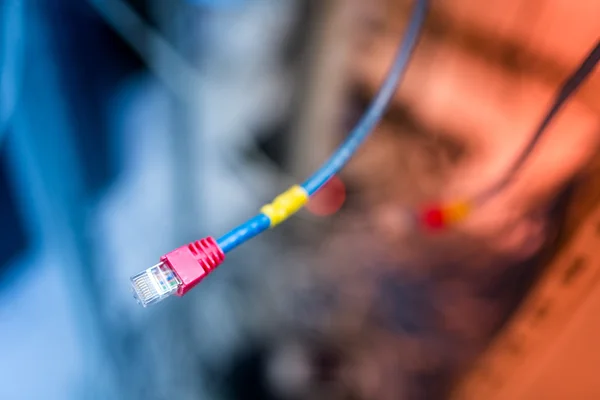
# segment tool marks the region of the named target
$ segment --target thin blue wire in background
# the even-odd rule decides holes
[[[553,103],[547,112],[530,140],[510,167],[499,181],[475,197],[474,203],[480,205],[498,193],[505,188],[530,156],[541,138],[560,111],[567,102],[594,71],[597,65],[600,61],[600,38],[595,46],[577,68],[569,77],[557,93]]]

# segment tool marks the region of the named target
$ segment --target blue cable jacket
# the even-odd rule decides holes
[[[310,197],[316,192],[330,179],[340,171],[362,144],[382,118],[403,76],[417,41],[427,12],[428,0],[417,0],[408,28],[394,61],[386,78],[375,98],[363,116],[344,143],[342,143],[336,151],[324,165],[301,185],[307,192]]]
[[[227,233],[217,240],[217,243],[224,253],[226,253],[248,240],[256,236],[270,227],[270,219],[264,214],[260,213],[236,228]]]
[[[310,197],[317,191],[332,177],[339,172],[368,136],[381,119],[394,94],[405,71],[415,46],[426,15],[429,2],[428,0],[416,0],[416,4],[406,33],[388,75],[375,98],[362,118],[346,140],[320,169],[301,185]],[[261,213],[235,228],[216,241],[225,254],[264,231],[269,229],[270,221],[268,217]]]

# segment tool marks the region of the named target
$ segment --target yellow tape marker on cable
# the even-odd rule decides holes
[[[306,191],[300,185],[295,185],[275,198],[272,203],[266,205],[261,208],[261,212],[267,216],[270,220],[270,226],[271,228],[279,224],[302,208],[308,201],[309,197]]]

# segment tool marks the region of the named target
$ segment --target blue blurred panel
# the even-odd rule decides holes
[[[2,273],[8,268],[9,262],[18,254],[25,250],[27,246],[27,239],[22,222],[17,211],[17,202],[9,182],[9,178],[6,160],[7,146],[0,146],[0,226],[4,227],[0,236],[0,282],[4,274]]]
[[[245,5],[252,0],[187,0],[187,2],[193,4],[201,6],[208,7],[216,9],[233,8],[238,7]]]
[[[69,108],[62,90],[52,35],[47,22],[50,17],[41,3],[28,3],[28,25],[27,57],[23,70],[23,82],[19,105],[12,122],[13,133],[5,142],[10,170],[11,192],[15,194],[27,234],[31,239],[31,252],[36,256],[15,266],[12,281],[5,279],[0,296],[0,315],[3,321],[0,342],[14,344],[9,348],[1,348],[2,358],[0,374],[17,387],[2,387],[1,399],[55,398],[67,400],[80,397],[72,395],[89,375],[96,375],[101,378],[111,373],[111,368],[99,373],[96,369],[104,353],[100,346],[103,331],[94,318],[92,297],[93,291],[87,242],[85,234],[85,204],[81,164],[73,142],[74,130]],[[99,393],[105,390],[85,381],[89,390]]]
[[[23,52],[23,44],[25,36],[24,19],[24,7],[23,2],[17,1],[11,2],[0,2],[0,145],[9,128],[10,121],[14,113],[17,104],[22,72]]]
[[[77,152],[80,156],[85,188],[88,195],[95,196],[114,180],[118,170],[111,157],[107,120],[108,106],[117,87],[134,73],[142,69],[143,64],[139,58],[90,6],[87,1],[59,1],[43,3],[43,12],[47,19],[52,37],[52,46],[55,53],[62,94],[69,105],[72,117],[70,121]]]
[[[15,270],[28,271],[11,280],[10,285],[3,285],[0,291],[0,352],[1,356],[0,373],[2,380],[0,387],[0,399],[22,400],[45,399],[76,399],[72,394],[82,376],[81,372],[86,366],[86,355],[87,351],[78,334],[76,316],[69,304],[70,298],[68,286],[62,277],[60,259],[37,255],[24,258],[13,266]]]

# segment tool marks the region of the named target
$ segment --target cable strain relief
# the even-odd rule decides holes
[[[167,264],[177,276],[181,283],[178,288],[177,295],[182,296],[192,289],[214,270],[218,266],[225,260],[225,254],[214,238],[208,237],[181,247],[161,257],[161,261]]]
[[[203,270],[209,273],[211,272],[223,262],[225,258],[225,254],[219,246],[213,237],[209,237],[196,241],[188,245],[188,246]]]

